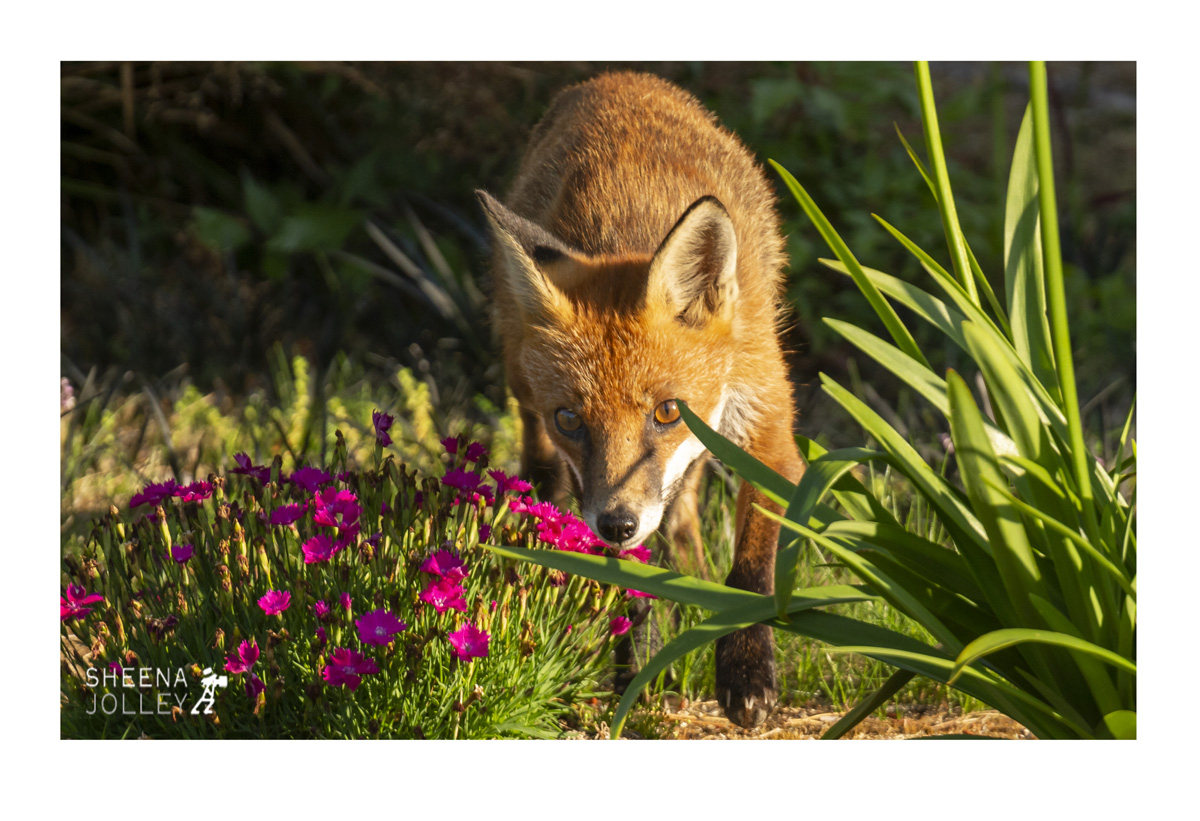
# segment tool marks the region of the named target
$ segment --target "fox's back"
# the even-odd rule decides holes
[[[562,91],[533,133],[507,204],[517,213],[541,225],[568,244],[591,255],[622,257],[651,256],[683,211],[701,196],[716,196],[730,213],[738,236],[743,287],[757,290],[746,278],[776,287],[785,258],[772,191],[748,150],[691,95],[660,78],[644,74],[622,73],[604,75]]]

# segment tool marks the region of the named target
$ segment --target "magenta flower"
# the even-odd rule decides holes
[[[382,412],[377,410],[373,410],[372,419],[376,437],[378,444],[385,447],[392,443],[390,436],[387,432],[394,421],[394,416]]]
[[[467,608],[463,590],[458,581],[447,578],[440,578],[429,585],[419,596],[419,600],[433,606],[436,612],[440,614],[449,609],[454,609],[465,613]]]
[[[314,493],[323,485],[332,481],[333,477],[325,471],[313,467],[305,466],[293,473],[290,478],[291,482],[302,487],[307,493]]]
[[[479,542],[486,542],[490,539],[492,532],[492,526],[485,524],[481,524],[479,528]]]
[[[259,605],[267,615],[271,615],[280,614],[290,606],[290,592],[284,591],[277,591],[271,590],[258,600]]]
[[[130,501],[130,508],[132,509],[147,503],[152,506],[156,506],[166,499],[175,496],[180,489],[175,480],[170,479],[165,482],[148,484],[140,493],[134,495]]]
[[[352,608],[352,598],[348,592],[341,592],[339,599],[340,603],[348,614]]]
[[[265,691],[265,686],[256,674],[251,673],[245,684],[245,690],[248,697],[252,701],[257,700],[258,694]]]
[[[650,559],[650,550],[643,545],[621,551],[617,554],[619,558],[630,559],[642,563],[648,563]]]
[[[338,548],[331,537],[326,534],[320,534],[310,539],[302,545],[305,564],[327,562],[336,553]]]
[[[270,481],[271,477],[271,468],[268,466],[258,466],[254,465],[248,455],[244,453],[239,453],[234,455],[234,459],[238,466],[230,470],[231,473],[251,476],[264,485]]]
[[[610,627],[612,636],[621,636],[628,632],[631,628],[632,623],[629,619],[623,616],[619,616],[611,620]]]
[[[105,601],[104,597],[98,594],[87,595],[85,588],[81,585],[74,584],[66,586],[66,598],[60,597],[60,621],[65,621],[75,618],[81,618],[92,612],[93,608],[85,606]]]
[[[187,562],[191,558],[194,553],[194,547],[190,544],[184,544],[182,545],[173,545],[170,550],[171,556],[174,561],[180,564]]]
[[[447,453],[454,456],[457,453],[458,441],[457,437],[448,437],[440,440]]]
[[[315,635],[318,640],[321,647],[325,646],[327,642],[327,636],[325,628],[323,626],[319,626],[316,630]]]
[[[359,618],[355,623],[358,629],[360,640],[365,643],[381,645],[385,645],[393,640],[394,635],[407,629],[407,625],[386,609],[378,609],[370,612]]]
[[[601,553],[605,543],[597,537],[585,523],[573,517],[565,524],[556,528],[548,523],[539,523],[539,538],[549,541],[561,550],[596,555]],[[557,534],[553,533],[557,529]]]
[[[520,493],[529,493],[532,489],[532,485],[519,477],[506,475],[503,470],[494,470],[488,469],[488,473],[496,483],[496,492],[498,496],[508,492],[513,491]]]
[[[421,566],[420,571],[432,574],[449,580],[455,584],[467,575],[464,561],[451,551],[442,549],[429,556]]]
[[[448,640],[454,649],[455,656],[463,661],[469,661],[473,658],[482,658],[488,655],[488,647],[490,635],[471,624],[469,624],[447,635]]]
[[[450,469],[442,479],[442,484],[464,491],[473,493],[478,489],[481,479],[479,475],[473,472],[460,469]]]
[[[328,605],[322,600],[318,600],[314,605],[314,609],[316,617],[320,622],[328,621],[331,616],[331,611]]]
[[[213,487],[210,483],[202,481],[197,481],[177,489],[175,495],[180,497],[181,501],[185,503],[201,501],[210,498],[213,492]]]
[[[626,592],[629,597],[634,598],[640,598],[657,599],[658,597],[652,594],[632,589],[627,589]]]
[[[315,509],[313,522],[317,525],[344,528],[356,526],[362,511],[357,502],[357,498],[352,492],[331,487],[319,493],[314,498]]]
[[[298,503],[279,507],[272,511],[270,517],[269,521],[271,525],[290,525],[302,518],[307,513],[308,507],[305,503]]]
[[[345,648],[337,648],[330,653],[329,662],[322,672],[323,679],[331,686],[346,686],[350,691],[354,691],[360,683],[363,675],[378,673],[378,667],[373,659],[366,657],[362,653]]]
[[[256,644],[252,644],[250,640],[243,640],[234,653],[230,653],[225,660],[225,670],[232,674],[239,674],[249,672],[259,657],[260,651]]]
[[[464,456],[464,460],[472,462],[476,462],[482,457],[487,455],[487,450],[482,443],[476,442],[471,442],[467,447]]]

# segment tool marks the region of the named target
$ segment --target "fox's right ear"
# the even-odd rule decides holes
[[[533,321],[554,319],[570,310],[569,301],[559,286],[555,284],[555,270],[564,268],[563,264],[574,258],[574,252],[543,228],[513,212],[483,190],[477,190],[476,194],[489,221],[499,254],[501,270],[495,273],[504,278],[506,285],[517,300],[526,318]]]

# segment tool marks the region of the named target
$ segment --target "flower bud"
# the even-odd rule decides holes
[[[212,648],[217,650],[223,652],[225,648],[225,634],[223,630],[219,628],[217,628],[214,633],[214,638],[212,644]]]

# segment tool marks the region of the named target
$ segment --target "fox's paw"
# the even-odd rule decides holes
[[[773,637],[769,627],[759,624],[733,633],[718,640],[716,647],[716,684],[717,698],[728,719],[745,728],[755,728],[768,717],[776,704],[778,695],[775,675]]]

